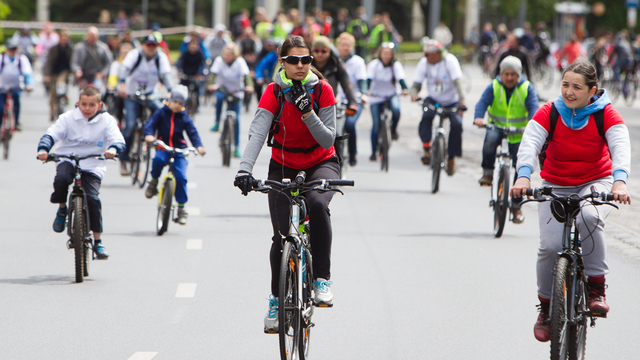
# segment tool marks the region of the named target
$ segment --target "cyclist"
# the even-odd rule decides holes
[[[344,64],[339,57],[332,50],[332,42],[325,36],[316,36],[312,42],[313,59],[312,64],[317,70],[321,72],[325,80],[329,82],[334,92],[334,97],[338,96],[339,85],[342,88],[347,99],[349,107],[355,107],[356,101],[353,92],[353,88],[350,81],[349,75],[346,70]]]
[[[612,51],[610,55],[609,62],[614,61],[613,69],[616,81],[621,82],[622,81],[621,77],[622,73],[626,73],[632,70],[634,65],[635,65],[631,46],[628,39],[628,31],[623,29],[616,37]]]
[[[196,128],[191,119],[187,114],[184,106],[188,97],[188,89],[183,84],[174,86],[166,104],[160,110],[156,111],[146,124],[144,129],[145,141],[153,143],[157,131],[157,138],[171,147],[180,148],[186,148],[187,144],[182,133],[186,132],[192,144],[196,147],[199,154],[204,155],[205,151]],[[187,194],[187,180],[186,173],[188,162],[182,155],[176,154],[174,158],[174,174],[176,181],[175,198],[178,203],[178,224],[186,225],[188,215],[184,207],[188,199]],[[152,162],[151,179],[145,193],[146,198],[151,198],[158,193],[157,186],[162,170],[169,162],[169,154],[159,147]]]
[[[200,49],[200,45],[197,40],[192,40],[188,45],[186,50],[179,58],[176,65],[179,75],[183,79],[179,80],[182,85],[189,86],[192,81],[194,85],[196,94],[201,93],[199,91],[201,83],[204,79],[204,72],[206,64],[206,58]],[[199,105],[199,96],[196,96],[196,101],[198,107]],[[188,78],[183,78],[185,76]]]
[[[355,166],[357,163],[356,156],[357,152],[356,133],[355,125],[360,116],[364,104],[368,102],[367,89],[367,67],[363,58],[354,54],[356,40],[353,35],[345,32],[341,34],[337,39],[338,49],[351,83],[357,103],[357,112],[353,115],[347,116],[345,123],[345,130],[349,135],[348,143],[349,159],[350,166]],[[342,100],[346,100],[345,95]]]
[[[49,51],[46,63],[43,70],[44,74],[44,82],[51,85],[51,91],[49,91],[50,115],[50,120],[53,121],[57,118],[58,108],[56,84],[62,84],[67,85],[70,71],[70,65],[72,56],[73,48],[72,44],[70,42],[70,32],[67,30],[62,30],[60,34],[60,39],[59,43],[52,47]]]
[[[598,89],[595,68],[585,60],[578,60],[564,69],[561,85],[561,95],[557,99],[542,106],[527,125],[518,153],[517,173],[519,177],[511,190],[511,196],[516,198],[525,195],[525,190],[531,187],[530,176],[536,165],[536,159],[552,128],[552,114],[556,113],[556,124],[546,150],[546,158],[540,174],[544,185],[554,186],[554,191],[561,196],[576,193],[583,195],[589,192],[592,185],[598,190],[614,194],[614,199],[622,203],[631,204],[626,182],[630,169],[630,145],[629,132],[619,112],[612,106],[605,90]],[[611,207],[597,207],[583,206],[577,220],[577,229],[582,236],[581,240],[585,270],[588,277],[588,307],[593,311],[607,313],[610,307],[605,303],[605,276],[609,271],[606,259],[606,247],[604,235],[604,220],[610,212]],[[537,264],[538,293],[540,311],[534,327],[535,338],[543,343],[550,340],[549,310],[552,282],[552,270],[562,246],[560,241],[563,227],[552,215],[549,201],[539,204],[540,243]]]
[[[30,33],[30,29],[27,27],[22,27],[19,31],[15,32],[12,38],[18,46],[18,50],[20,55],[25,55],[32,67],[35,55],[35,46],[39,44],[39,38],[34,34]]]
[[[263,92],[263,86],[272,82],[273,76],[278,63],[277,47],[281,41],[274,39],[268,38],[263,41],[264,46],[255,69],[255,74],[256,82],[255,82],[258,101],[261,99]]]
[[[1,55],[0,62],[0,127],[2,124],[2,113],[3,115],[7,96],[3,89],[13,89],[11,95],[13,99],[14,105],[15,131],[21,131],[21,126],[19,121],[20,107],[20,91],[16,90],[21,88],[21,76],[24,78],[25,88],[28,92],[32,91],[34,80],[31,66],[26,55],[17,53],[18,44],[12,39],[8,39],[5,44],[7,51]]]
[[[219,87],[223,87],[236,98],[241,100],[233,103],[233,108],[228,110],[235,112],[236,116],[234,131],[234,157],[241,158],[239,146],[240,110],[246,92],[253,93],[253,80],[246,62],[240,53],[240,49],[234,42],[225,45],[221,56],[215,59],[211,67],[210,72],[215,82],[215,85],[210,85],[209,90],[214,91],[216,98],[216,116],[215,123],[210,131],[218,131],[222,113],[222,109],[226,95]]]
[[[505,57],[511,55],[516,57],[520,59],[522,63],[523,67],[523,71],[526,76],[528,80],[532,79],[531,74],[528,57],[528,53],[526,49],[522,46],[520,46],[520,41],[518,37],[514,34],[508,34],[506,38],[507,49],[501,53],[498,59],[496,68],[495,68],[493,76],[495,79],[499,74],[499,65]]]
[[[115,109],[109,109],[109,112],[116,117],[121,128],[121,130],[124,126],[123,122],[124,112],[124,101],[123,97],[118,96],[117,93],[118,80],[119,72],[122,62],[128,53],[130,51],[134,48],[132,44],[128,42],[124,42],[120,44],[118,53],[119,53],[118,59],[113,61],[111,65],[107,82],[107,96],[114,96],[114,102],[113,102]]]
[[[385,42],[380,45],[380,49],[378,57],[370,62],[367,67],[367,84],[369,88],[370,98],[370,106],[373,124],[371,134],[372,154],[369,161],[376,161],[376,157],[378,141],[378,136],[383,106],[387,102],[392,114],[392,121],[390,127],[393,141],[398,139],[397,128],[400,117],[400,101],[399,94],[407,95],[408,91],[406,83],[404,79],[405,75],[403,66],[395,58],[394,44],[389,42]]]
[[[546,64],[547,58],[550,54],[549,46],[550,44],[550,40],[549,36],[546,31],[546,25],[543,21],[539,21],[536,26],[537,32],[534,40],[537,51],[535,61],[540,67]]]
[[[522,62],[514,56],[507,56],[500,65],[501,74],[485,90],[476,106],[474,125],[483,127],[486,123],[484,119],[485,113],[488,109],[490,121],[500,126],[524,128],[538,109],[538,100],[537,95],[532,84],[522,76]],[[483,148],[483,158],[482,162],[483,174],[479,181],[480,185],[490,186],[492,184],[496,150],[504,135],[500,130],[494,129],[486,131]],[[508,135],[509,151],[512,155],[514,168],[516,166],[517,154],[522,134]],[[521,224],[524,220],[524,216],[520,208],[521,198],[515,198],[510,201],[514,224]],[[518,177],[516,172],[514,180]]]
[[[273,124],[275,112],[280,113],[277,132],[273,135],[273,144],[268,179],[278,181],[287,178],[293,179],[299,171],[305,170],[307,181],[339,178],[339,163],[334,149],[335,129],[335,100],[332,89],[317,70],[311,66],[311,46],[300,36],[290,35],[280,48],[279,59],[281,67],[275,77],[275,82],[280,88],[284,96],[281,111],[272,84],[267,87],[261,99],[249,132],[251,134],[234,183],[246,195],[252,188],[253,177],[251,173],[255,162]],[[313,230],[311,241],[313,252],[313,265],[315,302],[332,304],[333,298],[330,287],[330,254],[332,238],[331,224],[328,205],[334,193],[309,192],[306,196],[309,209],[310,226]],[[289,231],[289,203],[288,198],[269,192],[269,205],[274,235],[270,254],[271,270],[271,294],[269,298],[269,310],[264,322],[266,331],[278,331],[278,304],[279,274],[282,246],[282,235]],[[321,90],[319,99],[312,99]],[[314,111],[313,103],[318,103]]]
[[[168,59],[163,51],[158,51],[158,43],[156,37],[150,33],[143,42],[142,49],[135,49],[130,51],[124,59],[120,67],[118,79],[119,83],[118,88],[119,95],[125,99],[124,104],[126,124],[123,134],[127,145],[125,151],[120,158],[121,162],[121,175],[126,176],[129,174],[125,163],[129,160],[129,152],[131,147],[132,137],[136,124],[136,120],[142,106],[136,99],[128,98],[138,94],[150,96],[154,91],[159,80],[163,83],[170,92],[172,85],[170,77],[171,69]],[[150,101],[146,104],[153,113],[162,106],[156,101]]]
[[[99,32],[96,27],[92,26],[88,28],[85,40],[75,45],[73,50],[73,54],[71,62],[71,69],[74,73],[80,87],[81,88],[88,84],[93,86],[102,91],[104,80],[108,77],[109,68],[113,60],[112,53],[106,44],[99,40]]]
[[[355,50],[356,55],[361,57],[365,57],[366,53],[366,44],[369,33],[367,22],[365,21],[366,15],[366,10],[363,6],[359,6],[356,10],[355,16],[352,20],[347,23],[346,30],[349,34],[353,35],[356,41]]]
[[[425,57],[420,60],[416,68],[416,73],[411,90],[413,101],[417,101],[422,84],[426,79],[429,96],[424,100],[424,104],[439,104],[445,107],[458,105],[461,109],[454,115],[449,115],[450,129],[448,145],[448,160],[446,170],[450,176],[455,172],[455,157],[462,157],[462,112],[465,107],[465,95],[462,82],[462,70],[456,57],[448,52],[437,40],[429,39],[423,46]],[[419,133],[423,146],[422,162],[426,165],[430,164],[431,156],[432,125],[435,115],[434,111],[424,111],[419,127]]]
[[[104,153],[106,158],[113,158],[124,150],[124,140],[117,126],[114,118],[103,109],[100,92],[92,86],[87,86],[80,91],[77,107],[62,114],[54,124],[50,126],[38,143],[38,159],[43,161],[47,159],[49,151],[57,144],[56,153],[66,155],[74,154],[80,156]],[[107,171],[105,161],[93,158],[89,158],[81,162],[82,170],[82,186],[86,194],[90,227],[94,237],[94,251],[98,260],[108,259],[109,255],[102,244],[102,205],[98,196],[102,179]],[[53,225],[53,231],[60,233],[64,231],[67,212],[66,204],[69,185],[74,181],[74,164],[62,158],[56,169],[56,175],[54,181],[54,190],[50,202],[59,205]]]

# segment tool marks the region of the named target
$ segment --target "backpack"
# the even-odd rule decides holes
[[[128,75],[130,76],[140,64],[142,60],[142,53],[139,52],[139,54],[138,58],[136,62],[129,72]],[[160,76],[160,70],[159,59],[159,55],[156,54],[155,59],[156,66],[158,71],[158,78],[161,79]]]
[[[364,39],[364,35],[361,24],[357,24],[352,27],[352,31],[351,32],[355,39],[358,40]]]
[[[552,103],[550,111],[550,129],[546,140],[538,156],[538,160],[541,171],[542,170],[544,161],[546,158],[546,150],[553,136],[559,117],[559,113],[554,104]],[[604,109],[602,109],[593,113],[594,118],[598,132],[605,142],[606,144],[606,137],[604,129]]]
[[[19,54],[17,54],[17,65],[20,77],[22,75],[21,60],[21,55]],[[0,61],[0,73],[2,73],[4,67],[5,59],[5,54],[7,53],[2,53],[2,58]]]

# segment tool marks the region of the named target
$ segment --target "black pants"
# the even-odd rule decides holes
[[[313,191],[305,194],[307,202],[310,226],[312,232],[310,238],[312,250],[314,279],[319,278],[330,279],[330,266],[332,235],[329,204],[333,196],[333,192],[320,193]],[[271,288],[272,294],[278,296],[280,266],[282,254],[282,235],[287,235],[289,230],[289,201],[286,196],[275,192],[269,192],[268,196],[270,213],[274,234],[270,255],[270,259],[272,275]],[[335,156],[308,169],[294,169],[280,165],[272,159],[270,163],[268,179],[278,181],[288,178],[293,180],[300,170],[304,170],[306,174],[306,181],[321,179],[340,179],[339,164]]]
[[[102,224],[101,202],[98,196],[101,183],[101,179],[97,176],[88,172],[82,172],[81,184],[85,192],[89,215],[90,231],[101,233],[103,232]],[[50,199],[51,203],[59,204],[67,202],[69,187],[74,181],[75,167],[69,162],[64,161],[57,166],[57,170],[53,185],[54,189]]]

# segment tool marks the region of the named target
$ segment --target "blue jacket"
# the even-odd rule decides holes
[[[267,71],[267,78],[272,79],[275,68],[278,61],[278,56],[275,51],[271,51],[264,56],[259,62],[256,66],[255,71],[256,76],[256,80],[265,78],[264,72]]]
[[[476,105],[474,118],[483,118],[489,106],[492,105],[494,98],[493,83],[486,88],[477,104]],[[529,114],[529,119],[531,119],[538,109],[539,107],[538,97],[532,84],[530,83],[528,87],[528,95],[525,101],[525,105]],[[505,87],[507,99],[507,104],[508,104],[515,88],[509,89]],[[526,80],[525,77],[521,76],[519,81],[516,86],[516,87],[520,85]],[[503,85],[499,75],[495,78]]]
[[[174,114],[165,104],[161,109],[157,110],[147,122],[144,131],[144,136],[157,134],[156,138],[162,141],[168,145],[177,148],[184,148],[188,147],[183,134],[186,131],[191,142],[194,147],[198,147],[203,146],[196,128],[193,123],[192,119],[187,114],[185,109],[180,112]]]

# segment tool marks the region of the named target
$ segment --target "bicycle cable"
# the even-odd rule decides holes
[[[584,215],[583,211],[582,211],[585,206],[593,206],[596,212],[596,218],[600,221],[601,219],[598,207],[590,201],[586,201],[585,203],[580,206],[580,214],[584,227],[588,230],[588,234],[585,238],[580,240],[580,244],[584,243],[586,239],[590,238],[592,246],[590,253],[583,253],[582,256],[588,256],[592,254],[595,250],[595,240],[593,236],[595,232],[598,225],[596,224],[592,231],[589,227]]]

